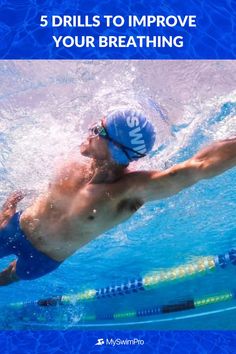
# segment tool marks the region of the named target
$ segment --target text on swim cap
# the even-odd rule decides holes
[[[139,121],[138,117],[134,116],[128,116],[126,119],[127,124],[129,128],[134,128],[129,131],[129,135],[131,139],[131,144],[134,145],[135,145],[135,150],[136,150],[141,153],[144,154],[147,152],[144,139],[143,140],[143,135],[142,135]]]

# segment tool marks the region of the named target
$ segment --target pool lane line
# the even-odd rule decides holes
[[[132,294],[157,288],[158,286],[180,280],[184,280],[187,278],[191,278],[199,274],[203,275],[208,273],[210,271],[214,271],[218,268],[225,269],[229,264],[236,265],[236,249],[231,249],[229,252],[215,256],[208,256],[199,258],[196,262],[179,266],[175,268],[158,272],[147,273],[143,278],[140,278],[123,283],[119,285],[111,286],[113,285],[97,289],[89,289],[74,295],[61,295],[26,303],[22,302],[12,303],[7,306],[18,308],[26,306],[30,304],[35,304],[41,307],[48,306],[53,306],[71,304],[73,305],[77,303],[85,301],[116,297],[115,296]]]
[[[100,328],[105,327],[122,326],[138,325],[145,324],[154,324],[166,322],[170,322],[189,319],[207,316],[229,311],[236,310],[236,306],[231,306],[229,307],[223,308],[215,310],[208,311],[185,315],[179,315],[172,317],[153,319],[150,320],[144,319],[134,322],[136,321],[123,322],[119,322],[111,323],[113,322],[105,323],[80,323],[72,324],[71,327],[72,329],[77,328],[94,328],[92,327]],[[42,324],[45,326],[50,328],[51,324],[44,324]],[[43,325],[36,322],[35,325],[39,325],[37,326]]]
[[[149,316],[154,316],[163,314],[167,314],[189,310],[193,310],[203,306],[229,301],[236,298],[236,294],[235,291],[227,291],[212,295],[206,295],[202,297],[199,297],[195,299],[190,299],[182,301],[176,303],[150,307],[151,308],[146,308],[138,310],[133,310],[122,312],[115,313],[111,313],[99,315],[93,314],[82,316],[80,320],[84,321],[113,320],[117,320],[133,318],[137,318]]]
[[[229,306],[231,307],[226,307],[215,310],[208,311],[191,314],[185,314],[177,315],[173,317],[159,318],[147,319],[143,319],[138,321],[114,322],[116,323],[111,322],[107,323],[108,322],[102,323],[80,323],[82,322],[74,323],[69,323],[71,324],[65,328],[67,329],[82,329],[86,328],[91,329],[96,328],[101,329],[104,327],[110,328],[117,327],[127,327],[133,325],[140,325],[145,324],[145,325],[149,324],[151,325],[161,323],[177,321],[182,320],[186,320],[200,317],[204,317],[217,314],[236,310],[236,306]],[[44,323],[30,322],[27,329],[24,324],[24,330],[29,329],[37,329],[42,330],[42,326],[43,324],[43,329],[47,328],[48,329],[52,329],[52,324],[53,323]],[[57,325],[54,329],[59,329]]]
[[[50,324],[55,323],[64,324],[66,323],[75,324],[75,322],[82,324],[87,322],[91,323],[101,321],[113,321],[114,325],[118,321],[132,320],[137,319],[139,320],[146,317],[169,314],[188,310],[192,310],[209,305],[220,303],[236,299],[236,291],[225,291],[216,294],[204,296],[177,302],[171,304],[157,305],[150,307],[137,310],[133,309],[127,310],[129,311],[98,314],[93,313],[77,316],[75,316],[75,311],[68,311],[67,313],[61,312],[55,314],[48,311],[44,313],[35,311],[35,309],[29,308],[30,312],[26,313],[24,312],[25,308],[20,308],[21,313],[13,312],[14,317],[14,321],[19,320],[17,321],[29,322],[34,321],[34,323],[42,324],[46,322]],[[7,318],[10,318],[9,313]],[[197,315],[193,314],[190,317]]]

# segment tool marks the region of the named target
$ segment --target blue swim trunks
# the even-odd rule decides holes
[[[13,254],[18,257],[16,264],[16,274],[20,279],[29,280],[38,278],[48,273],[53,271],[60,266],[61,262],[56,261],[52,259],[43,253],[37,250],[27,239],[20,227],[19,222],[21,212],[17,212],[9,221],[9,223],[4,228],[0,229],[0,258]]]

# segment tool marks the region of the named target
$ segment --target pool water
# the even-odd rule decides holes
[[[25,208],[39,192],[43,191],[56,165],[73,155],[78,157],[77,148],[86,133],[86,127],[109,110],[126,107],[142,108],[155,124],[158,138],[153,155],[133,165],[138,169],[164,169],[190,157],[202,147],[213,141],[235,136],[236,130],[236,93],[235,89],[236,63],[229,61],[213,61],[201,62],[187,61],[171,62],[146,61],[46,62],[1,62],[0,111],[0,171],[1,175],[0,188],[1,203],[15,189],[28,189],[32,194],[21,202],[20,208]],[[22,309],[11,308],[10,304],[18,302],[30,303],[37,300],[65,294],[71,295],[91,289],[95,289],[122,284],[154,272],[164,271],[184,264],[195,263],[201,257],[223,254],[236,247],[236,189],[235,185],[236,172],[235,168],[211,180],[205,180],[173,197],[145,205],[129,220],[99,237],[73,255],[56,271],[40,279],[28,282],[16,283],[1,289],[0,305],[1,309],[0,324],[2,328],[91,328],[104,327],[121,328],[196,329],[200,328],[215,329],[235,329],[234,316],[236,307],[235,300],[226,301],[176,313],[112,319],[102,317],[114,313],[126,313],[151,307],[168,305],[236,290],[235,266],[231,265],[206,274],[187,278],[176,282],[168,281],[149,291],[91,301],[84,301],[74,304],[42,308],[29,303]],[[15,257],[8,257],[0,261],[1,269]],[[98,320],[84,321],[86,315],[96,315]]]

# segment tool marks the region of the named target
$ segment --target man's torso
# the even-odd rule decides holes
[[[47,193],[39,197],[32,206],[26,209],[21,216],[21,226],[27,237],[33,244],[38,249],[54,259],[60,261],[68,257],[81,247],[104,232],[129,218],[142,205],[142,201],[137,198],[130,198],[129,194],[124,182],[126,175],[119,180],[113,183],[105,183],[93,184],[89,183],[91,177],[89,167],[74,163],[64,169],[57,178],[49,187]]]

